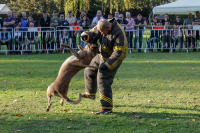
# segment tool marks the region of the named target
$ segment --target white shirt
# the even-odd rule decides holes
[[[94,21],[97,26],[99,20],[103,19],[105,18],[101,17],[100,18],[98,21],[97,17],[95,17],[92,22],[93,23]]]

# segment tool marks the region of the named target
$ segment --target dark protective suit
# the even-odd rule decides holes
[[[120,24],[113,20],[111,30],[107,35],[101,35],[99,31],[98,32],[97,27],[95,27],[91,30],[89,34],[93,34],[92,39],[96,41],[99,39],[100,45],[100,49],[99,49],[101,53],[95,56],[89,65],[94,66],[99,66],[103,63],[105,63],[105,65],[109,68],[106,70],[102,70],[95,68],[87,67],[84,72],[85,84],[86,93],[89,95],[95,95],[97,91],[97,86],[100,92],[100,96],[102,107],[102,109],[112,109],[113,107],[112,94],[111,84],[112,85],[114,77],[123,60],[124,60],[128,52],[128,43],[125,32],[124,31],[120,25]]]

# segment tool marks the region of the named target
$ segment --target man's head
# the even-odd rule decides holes
[[[199,11],[196,11],[195,14],[198,19],[200,16],[200,15]]]
[[[72,11],[70,11],[72,10],[68,11],[68,16],[71,17],[72,15]]]
[[[192,14],[190,12],[188,15],[189,20],[190,19],[192,19]]]
[[[97,13],[96,17],[97,17],[98,20],[100,20],[101,14]]]
[[[181,21],[180,20],[180,16],[178,14],[176,17],[177,22]]]
[[[17,12],[13,12],[13,15],[16,19],[17,17]]]
[[[43,13],[43,17],[46,18],[47,18],[47,13],[44,9]]]
[[[100,34],[105,34],[106,35],[111,29],[111,23],[109,22],[105,19],[101,19],[101,21],[100,19],[97,25],[97,29],[102,33]]]
[[[101,10],[97,10],[97,15],[98,13],[101,17],[102,13]]]
[[[25,18],[26,18],[26,12],[22,12],[22,17]]]
[[[119,20],[122,21],[123,21],[124,17],[123,18],[123,14],[119,14]]]
[[[30,22],[29,25],[29,27],[34,27],[34,23],[32,22]]]
[[[158,14],[154,14],[154,19],[158,20],[156,19],[158,19]]]
[[[112,14],[108,14],[108,19],[112,19],[113,18]]]
[[[55,9],[53,12],[53,16],[57,16],[57,11]]]
[[[139,21],[142,19],[142,15],[140,14],[139,15],[138,13],[137,18]]]
[[[119,11],[115,11],[115,17],[118,18],[119,16]]]
[[[128,18],[132,17],[131,16],[130,12],[126,12],[126,17]]]
[[[11,11],[8,11],[7,13],[7,17],[12,17],[12,15]]]
[[[60,20],[63,21],[64,19],[64,14],[61,14],[60,16]]]

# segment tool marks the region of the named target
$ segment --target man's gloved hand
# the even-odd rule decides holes
[[[107,70],[109,68],[104,64],[106,63],[103,63],[101,64],[99,69],[102,70]]]

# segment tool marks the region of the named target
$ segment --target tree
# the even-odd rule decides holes
[[[37,14],[41,14],[43,10],[45,10],[49,13],[52,14],[53,10],[58,10],[58,8],[56,6],[57,3],[53,0],[19,0],[13,1],[15,0],[10,0],[10,3],[8,5],[12,11],[14,11],[18,13],[22,13],[24,11],[28,12],[26,13],[30,15]]]
[[[112,13],[113,13],[113,10],[121,11],[121,12],[126,10],[135,9],[139,10],[148,9],[149,12],[151,12],[151,11],[155,6],[171,2],[177,0],[99,0],[101,1],[95,0],[66,0],[65,5],[65,13],[66,15],[68,10],[72,10],[72,11],[75,17],[77,13],[77,12],[81,12],[81,10],[85,10],[87,11],[91,9],[89,8],[94,6],[92,5],[100,5],[103,12],[104,12],[109,9],[109,12]]]

